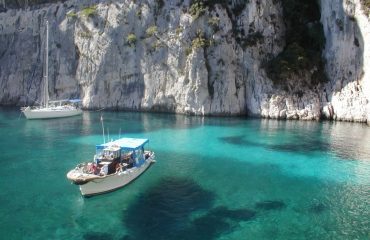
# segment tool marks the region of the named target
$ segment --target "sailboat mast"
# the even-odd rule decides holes
[[[105,145],[105,140],[104,127],[103,121],[103,117],[101,114],[101,120],[100,118],[102,126],[103,136],[104,143]]]
[[[45,102],[44,104],[47,109],[48,106],[49,97],[48,90],[48,56],[49,48],[48,44],[49,40],[49,27],[48,20],[46,20],[46,47],[45,52],[46,50],[45,57],[45,68],[44,85],[44,98]]]

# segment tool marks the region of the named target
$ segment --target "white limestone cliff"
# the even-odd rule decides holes
[[[330,118],[341,120],[366,122],[369,118],[370,78],[370,53],[369,49],[370,37],[369,19],[364,13],[361,7],[360,1],[322,1],[321,5],[322,11],[322,21],[326,38],[325,58],[327,62],[326,70],[331,81],[325,87],[326,96],[323,101],[323,106],[325,114]]]
[[[326,42],[324,53],[329,82],[313,88],[297,85],[301,94],[293,94],[285,89],[277,88],[267,76],[262,64],[268,56],[276,56],[285,46],[285,27],[280,2],[271,0],[249,1],[241,13],[233,13],[218,4],[207,12],[207,16],[194,17],[188,12],[190,1],[132,1],[128,0],[99,2],[70,0],[64,3],[50,4],[33,9],[19,10],[8,10],[0,14],[0,104],[24,105],[39,101],[44,57],[44,17],[51,23],[50,46],[49,90],[51,98],[82,97],[84,108],[104,108],[149,111],[161,111],[202,115],[242,115],[246,114],[268,118],[299,119],[309,120],[324,117],[331,119],[363,122],[370,119],[370,81],[368,73],[370,54],[368,43],[370,35],[369,20],[362,11],[359,0],[352,2],[339,0],[321,1],[321,21],[324,27]],[[247,38],[258,32],[262,36],[246,46],[240,43],[241,32]],[[97,7],[90,17],[83,10],[92,5]],[[147,29],[156,25],[155,34],[148,34]],[[128,38],[130,34],[137,40],[129,43]],[[231,2],[235,5],[240,4],[240,0]]]

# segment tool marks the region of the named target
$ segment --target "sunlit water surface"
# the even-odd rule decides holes
[[[236,118],[207,118],[161,114],[103,112],[104,124],[111,140],[120,136],[150,139],[149,148],[156,153],[157,163],[130,185],[114,192],[90,198],[81,197],[78,187],[67,181],[66,173],[80,162],[92,159],[96,145],[103,142],[100,118],[101,112],[84,112],[82,116],[61,119],[43,120],[25,120],[16,109],[0,108],[0,115],[0,217],[0,235],[2,239],[123,239],[127,240],[166,239],[370,239],[370,126],[349,123],[282,121]]]

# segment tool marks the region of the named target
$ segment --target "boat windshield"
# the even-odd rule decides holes
[[[107,157],[112,158],[112,159],[115,158],[119,157],[119,151],[113,151],[105,150],[104,152],[103,150],[103,155]]]
[[[97,152],[98,159],[115,159],[119,157],[120,157],[121,153],[120,155],[120,149],[106,148],[101,151]]]

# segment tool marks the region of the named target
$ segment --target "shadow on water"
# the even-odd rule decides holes
[[[110,240],[115,238],[110,234],[106,233],[94,232],[90,232],[92,233],[87,233],[83,236],[85,240]]]
[[[257,147],[261,147],[267,149],[276,151],[289,152],[307,153],[317,151],[327,151],[331,148],[329,144],[319,139],[302,138],[298,141],[283,143],[274,144],[270,143],[262,143],[254,142],[250,140],[246,139],[246,137],[242,135],[235,135],[237,136],[221,137],[218,139],[223,142],[241,147],[246,147],[250,146]]]
[[[124,214],[123,223],[129,230],[129,235],[123,239],[213,239],[226,232],[232,230],[234,225],[236,226],[238,221],[247,221],[252,219],[257,215],[255,211],[247,209],[229,209],[223,206],[219,207],[213,207],[215,194],[202,188],[195,182],[187,178],[169,177],[165,177],[136,200]],[[193,218],[194,214],[198,216]]]
[[[327,210],[329,208],[326,205],[320,202],[316,202],[318,203],[314,203],[310,205],[308,210],[310,211],[308,212],[315,214],[319,214]]]
[[[256,211],[245,209],[237,209],[231,210],[226,207],[222,206],[210,210],[207,214],[193,220],[188,228],[183,231],[179,234],[178,238],[183,239],[212,239],[216,238],[220,235],[225,233],[230,232],[237,226],[238,222],[243,221],[248,221],[254,219],[256,215]]]
[[[181,229],[191,213],[195,211],[211,208],[214,198],[213,194],[203,189],[196,183],[189,179],[172,177],[167,177],[158,182],[158,183],[146,192],[131,206],[127,212],[127,218],[125,221],[130,230],[137,233],[140,238],[146,237],[150,237],[150,238]],[[143,232],[142,226],[146,226],[147,231]],[[140,236],[141,232],[146,236]],[[166,229],[165,233],[161,231]]]
[[[265,210],[280,210],[285,208],[286,206],[286,204],[282,201],[275,200],[271,200],[269,201],[265,201],[257,202],[255,205],[256,209]]]
[[[244,198],[243,203],[237,207],[222,204],[218,205],[218,197],[225,196],[218,190],[214,192],[198,184],[196,180],[185,176],[179,178],[178,165],[173,165],[173,172],[165,171],[173,176],[167,175],[151,182],[148,188],[134,198],[127,207],[115,209],[122,213],[121,218],[114,229],[125,229],[124,232],[101,231],[84,233],[84,239],[122,239],[126,240],[151,239],[181,239],[185,240],[216,239],[232,234],[244,229],[246,223],[249,227],[260,226],[264,229],[271,229],[270,223],[275,219],[289,215],[294,207],[298,209],[287,223],[282,224],[279,228],[283,231],[290,231],[288,225],[303,217],[312,219],[312,224],[320,224],[327,221],[321,213],[341,211],[351,208],[356,214],[352,216],[344,216],[346,221],[359,222],[355,225],[361,230],[356,230],[351,237],[360,236],[367,226],[360,213],[366,209],[366,193],[356,198],[360,204],[353,205],[355,195],[340,185],[341,190],[337,195],[328,198],[333,199],[343,197],[343,193],[349,193],[350,197],[344,197],[345,201],[330,203],[322,199],[328,194],[327,181],[313,181],[279,174],[271,178],[271,173],[277,169],[269,169],[266,165],[249,167],[250,163],[243,162],[230,168],[223,168],[226,173],[233,170],[234,176],[227,173],[229,185],[223,186],[233,191],[239,191],[248,197]],[[327,223],[336,231],[341,230],[345,231],[353,229],[352,225],[344,226],[338,225],[333,217],[335,223]],[[243,184],[243,188],[235,188],[235,182],[245,176],[249,176]],[[200,156],[178,155],[175,159],[200,159]],[[209,166],[207,176],[213,175],[217,179],[217,170]],[[280,233],[277,232],[265,239],[276,239]],[[243,169],[243,175],[235,174],[235,169]],[[232,199],[240,195],[232,193],[226,197]],[[299,229],[295,234],[295,238],[304,233]],[[219,176],[215,185],[222,186],[217,181],[224,182]],[[283,188],[294,181],[291,186],[282,192]],[[356,186],[353,191],[365,192]],[[217,163],[222,160],[217,158],[212,160]],[[302,186],[305,186],[305,191],[302,191]],[[313,202],[312,197],[318,198]],[[171,152],[167,156],[174,156]],[[264,188],[268,193],[264,194]],[[195,162],[188,162],[192,165]]]
[[[127,133],[132,134],[145,132],[146,133],[166,129],[188,129],[200,127],[203,125],[203,118],[201,117],[180,115],[171,114],[155,113],[126,112],[108,111],[101,112],[92,111],[88,112],[84,112],[84,116],[86,116],[86,121],[84,121],[84,125],[88,125],[90,129],[93,129],[101,135],[101,116],[103,116],[104,124],[107,131],[108,127],[111,134],[117,134],[120,129],[122,134]]]
[[[326,143],[320,140],[304,140],[300,143],[294,143],[276,144],[268,146],[269,149],[278,151],[297,152],[301,153],[319,151],[326,151],[329,149],[329,145]]]

